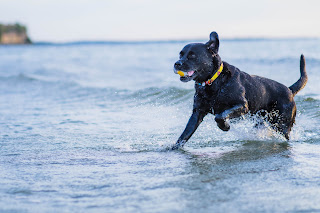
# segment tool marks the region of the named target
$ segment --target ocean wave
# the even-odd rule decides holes
[[[109,103],[113,102],[117,104],[125,103],[129,106],[146,104],[159,105],[173,105],[183,103],[186,101],[192,101],[192,97],[194,93],[194,89],[186,89],[174,87],[149,87],[138,90],[120,89],[109,87],[92,87],[86,86],[74,81],[54,81],[50,79],[47,79],[36,76],[23,74],[20,74],[7,77],[0,77],[1,89],[1,94],[18,94],[22,92],[31,96],[47,98],[51,97],[60,102],[66,103],[67,102],[76,102],[87,101],[95,103],[105,107]]]
[[[13,81],[28,82],[39,80],[37,78],[21,73],[17,74],[19,75],[4,76],[0,76],[0,81]]]
[[[131,98],[142,104],[153,104],[157,105],[166,104],[172,104],[172,105],[181,103],[186,101],[187,100],[192,99],[193,93],[194,95],[194,90],[192,89],[185,89],[174,87],[166,87],[162,88],[154,87],[150,87],[152,88],[147,88],[139,90],[128,95],[131,97]]]
[[[137,90],[127,89],[125,88],[121,89],[110,87],[95,87],[83,85],[81,83],[71,80],[55,80],[43,78],[41,76],[21,74],[5,77],[0,77],[0,93],[5,94],[23,93],[38,98],[52,98],[61,103],[84,102],[90,102],[104,107],[112,103],[116,105],[129,106],[140,106],[146,104],[157,106],[162,105],[167,105],[192,104],[194,92],[193,88],[189,89],[169,86],[148,87]],[[297,103],[305,107],[308,105],[319,105],[317,95],[306,95],[296,98]]]

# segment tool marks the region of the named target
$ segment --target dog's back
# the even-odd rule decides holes
[[[305,59],[303,55],[301,55],[300,64],[300,70],[301,76],[298,81],[293,84],[292,86],[288,87],[276,81],[263,77],[248,74],[229,64],[224,62],[225,66],[229,67],[231,73],[231,77],[245,88],[245,96],[248,101],[249,109],[252,113],[255,113],[261,109],[264,109],[270,112],[271,111],[277,109],[277,105],[284,103],[290,103],[294,102],[294,97],[306,84],[308,79],[305,67]]]
[[[293,101],[293,94],[289,88],[282,84],[273,80],[263,77],[253,75],[249,75],[249,74],[240,70],[234,66],[227,63],[228,62],[223,62],[224,66],[230,72],[229,77],[226,83],[222,87],[221,91],[218,97],[218,103],[222,103],[225,102],[231,105],[228,107],[232,107],[232,99],[235,98],[241,97],[239,93],[245,93],[241,95],[244,96],[248,103],[248,108],[251,113],[255,113],[262,109],[269,111],[273,111],[278,103],[285,102],[289,102]],[[218,113],[220,113],[218,109]]]

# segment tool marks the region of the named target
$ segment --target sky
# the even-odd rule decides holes
[[[220,38],[249,38],[320,37],[320,0],[206,0],[0,0],[0,23],[8,24],[18,22],[27,26],[29,37],[34,41],[41,41],[62,42],[87,40],[98,41],[128,41],[198,39],[207,38],[211,31],[217,31]]]

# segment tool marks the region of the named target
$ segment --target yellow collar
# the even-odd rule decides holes
[[[223,69],[223,63],[221,63],[221,65],[217,72],[214,74],[212,78],[207,81],[200,83],[197,84],[204,86],[207,85],[211,85],[213,81],[215,81],[217,78],[221,73]]]

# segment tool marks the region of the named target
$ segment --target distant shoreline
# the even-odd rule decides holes
[[[26,26],[24,26],[18,23],[14,24],[0,24],[0,44],[7,45],[26,44],[30,44],[32,43],[30,39],[27,34],[27,30]]]
[[[142,41],[86,41],[88,40],[81,41],[59,42],[51,42],[43,41],[28,43],[31,45],[41,46],[42,45],[59,45],[63,46],[70,45],[124,45],[133,44],[131,45],[140,44],[155,44],[160,43],[158,44],[171,43],[183,43],[200,42],[204,42],[207,40],[205,39],[201,39],[197,38],[199,39],[175,40],[160,40],[148,41],[150,40]],[[220,39],[226,42],[244,42],[265,41],[282,41],[286,40],[290,41],[297,40],[320,40],[320,38],[314,37],[316,38],[306,38],[300,37],[302,38],[232,38]],[[23,45],[25,44],[20,44]]]

